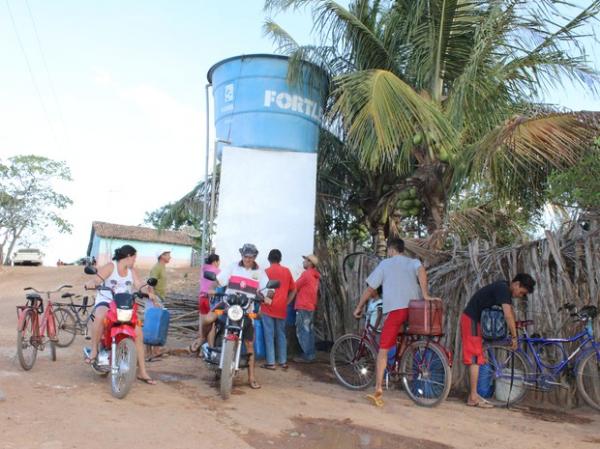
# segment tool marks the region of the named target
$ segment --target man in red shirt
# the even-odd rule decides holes
[[[266,369],[275,370],[275,353],[277,353],[277,363],[284,369],[288,369],[287,360],[286,320],[287,304],[293,300],[294,294],[296,289],[294,280],[290,271],[288,268],[280,264],[282,257],[281,251],[277,249],[272,249],[268,256],[270,267],[265,270],[269,280],[276,280],[280,281],[280,287],[276,290],[271,304],[262,303],[261,310],[262,321],[264,332],[265,344],[266,362],[262,367]]]
[[[309,363],[313,362],[316,356],[315,347],[313,322],[314,316],[314,312],[316,308],[319,285],[320,275],[316,268],[318,264],[318,258],[312,254],[307,256],[303,256],[303,266],[305,270],[296,282],[296,300],[295,304],[296,316],[296,333],[298,340],[303,352],[302,356],[294,359],[295,362],[304,363]]]

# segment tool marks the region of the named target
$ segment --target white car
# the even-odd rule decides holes
[[[43,253],[38,249],[27,248],[29,249],[20,249],[16,251],[13,257],[12,262],[13,265],[30,265],[37,266],[42,265],[43,259]]]

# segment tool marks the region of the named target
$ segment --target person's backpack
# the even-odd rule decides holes
[[[487,308],[482,310],[480,321],[482,337],[487,340],[501,340],[507,338],[507,326],[502,307],[498,306],[492,306],[491,308]]]

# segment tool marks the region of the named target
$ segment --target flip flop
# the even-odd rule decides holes
[[[372,404],[378,407],[383,407],[384,403],[382,394],[374,393],[376,394],[372,394],[366,395],[366,398],[370,400]]]
[[[262,363],[261,368],[271,370],[276,370],[276,369],[275,365],[267,364],[263,364]]]
[[[249,382],[249,387],[252,389],[260,389],[261,387],[261,385],[257,382],[255,380],[251,382]]]
[[[287,370],[289,367],[290,366],[286,363],[282,364],[281,363],[280,367],[285,370]]]
[[[494,407],[495,406],[487,401],[483,400],[475,403],[471,403],[467,402],[467,406],[471,407],[475,407],[487,409],[494,408]]]
[[[140,377],[138,375],[137,379],[149,385],[156,385],[156,381],[154,379],[150,378],[146,378]]]

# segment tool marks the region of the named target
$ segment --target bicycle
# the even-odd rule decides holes
[[[505,342],[487,344],[485,350],[488,363],[482,366],[484,383],[483,389],[495,396],[490,399],[492,403],[507,405],[516,404],[524,398],[528,389],[547,391],[557,387],[568,388],[561,380],[565,375],[574,374],[578,391],[583,400],[594,409],[600,411],[600,343],[594,338],[592,324],[598,313],[596,306],[585,306],[579,312],[574,304],[566,304],[559,309],[568,311],[575,322],[584,323],[583,329],[569,338],[545,338],[529,334],[526,328],[534,323],[530,320],[517,321],[517,328],[523,333],[518,339],[519,348],[514,351],[507,347]],[[578,345],[575,350],[568,352],[565,345],[573,343]]]
[[[440,342],[440,336],[430,336],[414,335],[404,332],[398,338],[396,346],[389,351],[386,372],[386,389],[389,389],[389,380],[400,381],[409,398],[418,405],[429,407],[436,406],[447,398],[451,385],[451,373],[452,355]],[[351,333],[343,335],[335,341],[331,351],[330,360],[333,372],[339,382],[346,387],[353,390],[361,390],[367,388],[374,382],[377,353],[379,328],[382,321],[382,307],[380,303],[366,314],[365,324],[360,335]]]
[[[17,330],[17,354],[21,367],[25,370],[30,370],[33,366],[36,360],[38,350],[44,351],[46,342],[49,342],[51,360],[56,361],[56,323],[52,303],[50,298],[51,294],[59,292],[62,288],[73,288],[69,285],[64,285],[53,291],[39,291],[32,287],[28,287],[23,290],[28,291],[32,291],[36,293],[26,293],[26,305],[16,306],[18,319]],[[43,299],[41,295],[46,295],[47,303],[45,309]]]
[[[68,303],[54,303],[54,311],[57,327],[57,338],[56,346],[63,348],[70,346],[77,335],[83,335],[87,341],[91,338],[88,334],[88,325],[90,321],[94,322],[94,316],[93,311],[94,305],[89,303],[89,296],[84,296],[81,304],[75,304],[72,300],[80,298],[80,295],[74,295],[71,293],[65,293],[60,297],[71,301]],[[88,314],[88,308],[92,308],[92,312]]]

